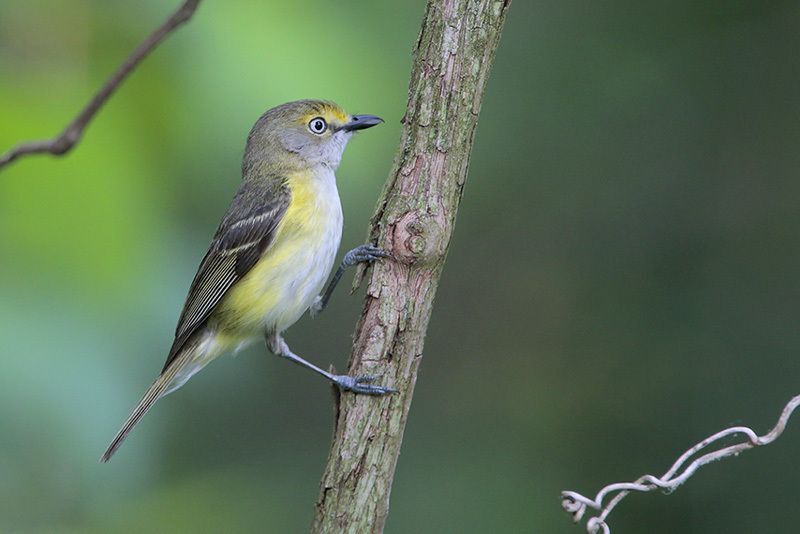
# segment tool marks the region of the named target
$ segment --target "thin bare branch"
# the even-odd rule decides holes
[[[759,436],[749,427],[732,427],[716,433],[701,441],[681,455],[666,473],[660,477],[645,475],[632,482],[610,484],[601,489],[593,500],[571,490],[562,492],[562,507],[573,516],[575,523],[581,521],[588,507],[601,512],[598,515],[589,519],[586,525],[589,534],[608,533],[612,531],[605,520],[617,504],[631,492],[649,492],[659,489],[668,493],[674,491],[687,480],[701,467],[709,463],[728,457],[737,455],[746,450],[772,443],[783,433],[789,419],[800,403],[800,394],[790,400],[784,408],[775,426],[766,434]],[[746,441],[708,452],[688,462],[703,450],[725,438],[739,434],[743,435]],[[603,503],[604,499],[615,494],[604,507]]]
[[[167,20],[150,35],[133,51],[80,112],[57,137],[51,139],[34,141],[21,144],[10,150],[0,157],[0,169],[22,156],[40,153],[48,153],[58,157],[70,151],[80,139],[86,127],[122,82],[149,53],[161,43],[171,32],[191,18],[199,5],[200,0],[186,0]]]
[[[344,394],[338,399],[334,434],[311,529],[312,534],[381,533],[387,520],[391,490],[424,346],[424,340],[463,190],[485,87],[505,22],[510,0],[429,0],[414,51],[407,106],[397,156],[371,222],[368,239],[390,253],[390,259],[374,264],[367,279],[367,289],[362,314],[356,329],[348,374],[379,376],[382,383],[397,389],[397,393],[380,399]]]

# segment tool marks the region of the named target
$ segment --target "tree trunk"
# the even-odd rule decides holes
[[[415,45],[408,101],[400,145],[392,170],[371,221],[370,240],[392,253],[386,261],[376,263],[369,280],[362,316],[357,326],[348,374],[378,376],[379,383],[397,388],[398,393],[381,398],[342,394],[337,407],[335,434],[321,486],[312,533],[382,533],[388,512],[390,492],[421,357],[425,335],[467,173],[483,92],[511,0],[429,0],[419,37]],[[364,272],[359,270],[353,287],[357,286]]]

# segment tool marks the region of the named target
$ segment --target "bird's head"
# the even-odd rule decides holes
[[[301,100],[284,104],[271,109],[262,115],[253,127],[248,137],[243,163],[244,172],[273,167],[295,169],[305,169],[323,165],[335,169],[339,164],[343,151],[354,132],[374,126],[383,122],[381,118],[371,115],[349,115],[343,109],[333,102],[320,100]]]

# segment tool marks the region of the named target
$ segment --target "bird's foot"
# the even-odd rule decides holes
[[[371,383],[375,381],[377,377],[371,376],[363,376],[353,377],[346,375],[333,375],[332,380],[342,391],[350,391],[357,394],[363,394],[379,396],[397,392],[395,389],[382,386],[372,385]]]
[[[347,252],[344,257],[343,264],[346,267],[354,266],[360,263],[371,263],[379,259],[388,257],[389,253],[384,250],[370,244],[363,244]]]

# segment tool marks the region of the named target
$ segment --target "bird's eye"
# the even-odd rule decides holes
[[[325,120],[320,117],[315,117],[308,123],[308,127],[311,132],[318,135],[324,133],[327,129],[327,124]]]

